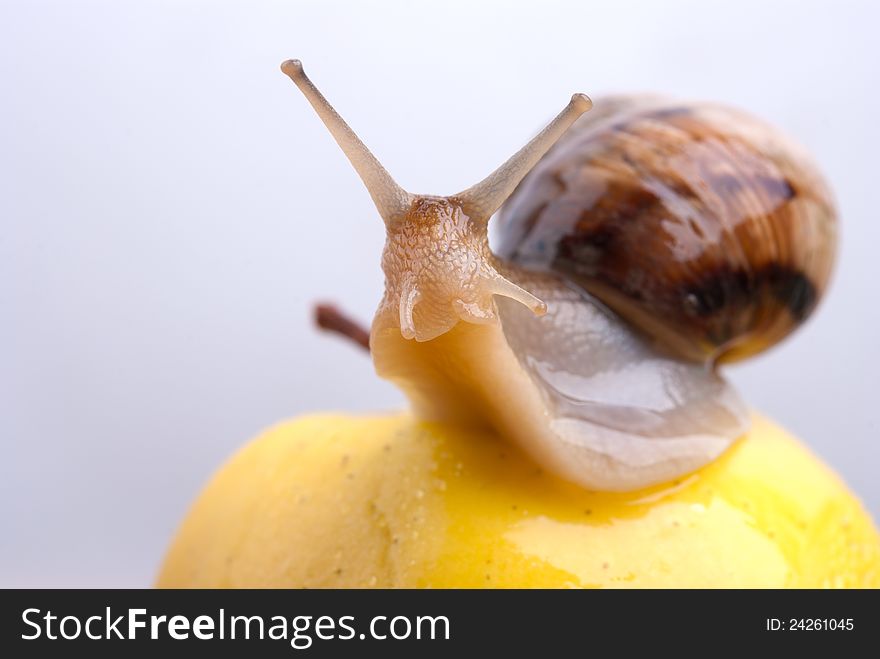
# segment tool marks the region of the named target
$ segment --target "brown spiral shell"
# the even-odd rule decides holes
[[[739,111],[710,104],[683,103],[652,97],[614,97],[596,102],[596,109],[578,121],[528,176],[501,210],[499,256],[528,269],[554,271],[589,291],[622,316],[684,359],[731,362],[757,353],[781,341],[811,314],[827,285],[836,252],[837,235],[836,214],[830,190],[807,155],[767,125]]]

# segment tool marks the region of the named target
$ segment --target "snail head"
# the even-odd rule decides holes
[[[306,75],[299,60],[288,60],[280,66],[303,93],[360,176],[386,226],[387,238],[382,264],[386,279],[386,291],[379,313],[394,317],[404,338],[426,341],[436,338],[456,325],[459,320],[479,324],[496,322],[494,295],[505,296],[520,302],[539,316],[547,311],[546,304],[502,275],[488,246],[487,227],[489,220],[520,182],[579,116],[592,107],[590,99],[582,94],[574,94],[569,103],[541,132],[485,179],[464,191],[445,197],[412,194],[402,189],[334,109]]]

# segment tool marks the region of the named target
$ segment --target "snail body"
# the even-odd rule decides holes
[[[535,240],[533,197],[525,193],[533,185],[546,194],[546,172],[552,172],[579,136],[574,132],[539,165],[542,158],[593,103],[579,93],[544,130],[485,180],[453,196],[412,195],[398,186],[304,74],[300,62],[288,60],[281,67],[305,95],[360,175],[386,225],[387,239],[381,263],[387,284],[370,333],[370,348],[377,374],[400,385],[420,417],[491,428],[522,446],[539,464],[561,477],[591,489],[615,491],[632,490],[674,478],[709,463],[749,428],[749,413],[737,394],[715,370],[712,362],[736,344],[705,338],[713,323],[683,323],[696,333],[681,340],[675,324],[661,318],[655,326],[644,322],[645,310],[594,290],[594,282],[580,272],[570,272],[547,245],[548,236],[559,227],[571,228],[539,216],[543,238]],[[516,190],[511,206],[502,212],[511,233],[501,244],[508,254],[504,259],[490,251],[488,239],[488,220]],[[617,101],[601,112],[607,121],[625,106]],[[702,330],[698,350],[687,350]],[[623,224],[630,216],[625,207],[618,213]],[[758,310],[751,315],[761,321],[766,313]],[[535,176],[520,184],[537,164]],[[644,276],[654,271],[643,263]]]

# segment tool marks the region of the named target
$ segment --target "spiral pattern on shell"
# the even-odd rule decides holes
[[[836,252],[837,220],[831,192],[807,154],[771,127],[740,111],[709,104],[681,103],[654,97],[614,97],[597,102],[595,110],[581,118],[528,176],[501,210],[499,255],[528,269],[553,271],[585,289],[677,355],[691,360],[727,362],[753,355],[779,342],[808,318],[826,288]]]

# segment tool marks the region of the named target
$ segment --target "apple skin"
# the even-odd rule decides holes
[[[541,471],[513,446],[491,433],[420,421],[404,413],[365,417],[338,415],[309,416],[277,425],[246,445],[219,470],[193,504],[167,554],[157,581],[158,587],[778,587],[880,587],[880,536],[868,514],[835,474],[781,428],[757,415],[751,431],[713,464],[673,482],[628,494],[588,492]]]

